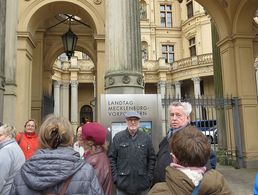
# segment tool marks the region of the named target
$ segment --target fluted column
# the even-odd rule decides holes
[[[63,82],[61,86],[62,92],[62,116],[67,117],[65,118],[69,119],[69,82],[67,81],[68,82]]]
[[[106,48],[106,62],[107,66],[105,78],[105,87],[106,93],[111,94],[120,94],[127,93],[140,94],[144,92],[141,52],[140,37],[139,3],[139,0],[107,0],[106,3],[106,26],[109,26],[106,29],[106,38],[105,42]]]
[[[76,80],[72,80],[71,83],[71,110],[70,108],[71,112],[71,122],[75,130],[78,125],[77,121],[78,117],[78,89],[78,81]]]
[[[60,82],[58,81],[54,81],[54,114],[57,116],[61,115],[60,114]]]
[[[175,98],[181,99],[181,82],[180,81],[176,81],[175,84]]]
[[[166,87],[166,95],[172,98],[173,97],[174,97],[175,92],[175,88],[173,84],[171,82],[167,82]]]
[[[199,98],[201,94],[200,85],[200,78],[198,77],[194,78],[192,78],[192,80],[194,84],[194,95],[197,100]],[[195,115],[196,119],[201,119],[202,117],[201,118],[202,113],[201,106],[198,106],[197,104],[195,111]]]
[[[6,0],[0,0],[0,38],[0,121],[3,121],[3,110],[4,102],[5,78],[4,68],[5,60],[5,40],[6,22]]]
[[[163,98],[164,100],[166,93],[166,81],[161,81],[159,83],[159,87],[162,100]],[[167,129],[166,124],[166,114],[167,110],[166,112],[167,107],[166,106],[162,106],[162,117],[161,115],[162,121],[162,128],[163,130]]]

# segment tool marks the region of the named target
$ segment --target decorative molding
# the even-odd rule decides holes
[[[102,0],[94,0],[94,3],[98,5],[102,3]]]
[[[126,84],[130,83],[130,79],[131,80],[129,76],[128,75],[124,75],[122,79],[122,81],[125,85]]]

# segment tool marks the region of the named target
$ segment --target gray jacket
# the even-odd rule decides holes
[[[9,194],[13,180],[15,176],[18,172],[25,161],[25,158],[23,153],[19,146],[14,139],[9,140],[1,142],[0,145],[0,194]]]
[[[41,149],[36,152],[30,159],[26,161],[18,175],[15,177],[10,194],[23,195],[39,195],[47,192],[50,193],[59,194],[62,185],[65,180],[70,176],[72,176],[72,179],[67,189],[66,194],[73,195],[71,194],[82,195],[102,195],[103,191],[99,183],[93,168],[88,164],[84,161],[80,159],[79,153],[75,151],[70,147],[60,147],[54,150],[48,149]]]

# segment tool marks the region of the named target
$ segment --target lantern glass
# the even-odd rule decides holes
[[[77,35],[72,32],[70,28],[69,29],[66,33],[62,35],[62,39],[65,52],[68,57],[69,61],[71,57],[74,53],[76,45],[78,39]]]

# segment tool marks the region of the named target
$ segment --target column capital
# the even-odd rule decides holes
[[[54,88],[59,88],[61,83],[60,81],[55,80],[54,83]]]
[[[175,81],[174,84],[176,86],[181,86],[182,82],[183,81]]]
[[[201,81],[200,77],[195,77],[190,79],[194,82],[200,83],[199,82]]]
[[[62,88],[69,88],[69,86],[70,82],[68,81],[62,81]]]
[[[72,80],[70,81],[71,87],[77,87],[79,82],[77,81],[79,80]]]

